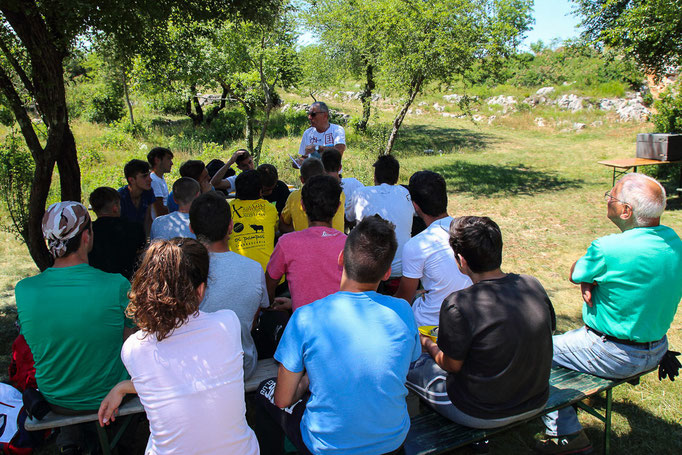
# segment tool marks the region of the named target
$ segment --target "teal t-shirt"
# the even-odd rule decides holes
[[[84,263],[76,266],[61,268],[50,268],[38,275],[20,281],[15,288],[16,301],[21,330],[33,354],[38,387],[47,400],[53,404],[75,410],[98,409],[101,401],[113,386],[129,377],[120,357],[124,325],[133,326],[124,316],[130,284],[122,275],[103,272]]]
[[[643,342],[657,341],[665,335],[672,322],[682,295],[682,242],[674,230],[666,226],[636,228],[600,238],[592,242],[585,255],[577,261],[572,277],[574,282],[597,283],[592,292],[592,307],[583,304],[583,320],[588,326],[617,338]]]

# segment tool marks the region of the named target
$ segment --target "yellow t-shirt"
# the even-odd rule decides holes
[[[285,224],[293,224],[294,231],[300,231],[308,228],[308,218],[301,205],[301,190],[296,190],[291,192],[282,211],[281,215]],[[332,227],[337,230],[344,232],[344,217],[345,195],[342,191],[340,198],[340,205],[332,220]]]
[[[261,263],[263,270],[265,270],[270,257],[273,251],[276,228],[278,220],[278,214],[276,208],[270,203],[264,199],[250,200],[235,199],[230,202],[233,225],[233,229],[229,239],[229,246],[230,250]]]

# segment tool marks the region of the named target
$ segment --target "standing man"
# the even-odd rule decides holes
[[[410,421],[407,409],[405,381],[410,362],[418,358],[421,351],[414,319],[407,302],[375,292],[380,282],[390,276],[390,265],[398,244],[390,224],[378,217],[369,217],[361,222],[349,235],[337,262],[343,267],[340,291],[297,309],[288,323],[274,357],[280,363],[277,380],[271,379],[263,382],[256,395],[257,416],[256,431],[263,455],[282,453],[283,431],[301,454],[347,453],[380,454],[395,453],[401,446],[408,432]]]
[[[310,107],[308,111],[308,117],[311,127],[304,132],[299,149],[299,154],[303,159],[307,158],[311,155],[319,159],[324,151],[328,149],[333,148],[343,154],[346,148],[345,139],[345,131],[340,125],[329,123],[329,110],[327,106],[324,102],[315,102]]]
[[[655,180],[640,173],[631,173],[619,180],[610,192],[605,193],[607,216],[622,232],[602,237],[592,242],[585,255],[576,261],[571,268],[570,282],[580,285],[584,302],[582,310],[584,327],[553,337],[554,349],[553,361],[558,365],[578,371],[609,378],[625,378],[654,368],[665,355],[668,345],[666,334],[671,325],[682,295],[682,241],[672,229],[659,223],[666,204],[666,190]],[[549,438],[539,442],[535,449],[546,454],[588,453],[593,448],[583,431],[572,406],[543,416]]]
[[[170,172],[173,164],[173,154],[168,148],[158,147],[154,147],[146,156],[152,171],[150,175],[152,180],[152,189],[156,198],[152,208],[152,220],[159,216],[168,214],[167,202],[169,193],[168,187],[163,175]]]
[[[138,223],[143,226],[146,234],[149,233],[151,225],[151,206],[157,201],[151,186],[150,166],[146,162],[137,159],[133,159],[124,166],[124,174],[128,185],[118,189],[121,199],[121,216]]]
[[[418,326],[438,325],[440,310],[444,299],[451,294],[472,284],[471,279],[462,273],[458,268],[453,251],[449,243],[449,230],[453,218],[448,215],[446,183],[442,176],[432,171],[421,171],[412,175],[409,182],[409,190],[416,213],[426,224],[426,229],[408,241],[403,248],[402,269],[402,276],[398,290],[394,296],[411,302],[416,321]],[[420,280],[425,292],[415,299]]]

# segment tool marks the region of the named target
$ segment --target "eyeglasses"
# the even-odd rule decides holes
[[[311,117],[315,117],[316,115],[326,113],[324,112],[310,112],[306,113]]]
[[[604,199],[607,203],[611,199],[612,199],[617,202],[619,202],[625,205],[630,205],[630,204],[624,201],[618,199],[614,197],[610,194],[610,191],[606,191],[604,195]]]

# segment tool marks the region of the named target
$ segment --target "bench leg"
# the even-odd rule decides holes
[[[610,453],[611,422],[612,400],[612,389],[607,389],[606,394],[606,407],[604,423],[605,423],[604,442],[604,455],[609,455]]]
[[[97,433],[99,438],[100,446],[102,450],[103,455],[111,455],[111,452],[108,439],[107,433],[105,428],[100,426],[98,421],[94,423],[97,429]]]

